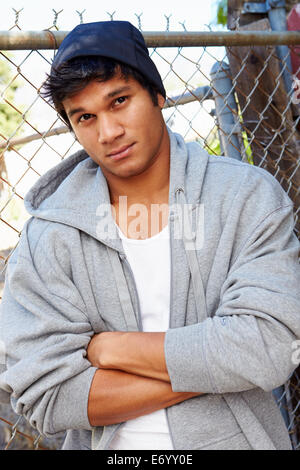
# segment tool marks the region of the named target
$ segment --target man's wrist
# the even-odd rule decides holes
[[[120,339],[123,343],[123,347],[118,350],[120,355],[116,360],[117,364],[121,370],[169,382],[169,378],[166,366],[164,351],[164,346],[165,332],[128,332]]]

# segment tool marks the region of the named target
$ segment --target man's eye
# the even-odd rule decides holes
[[[126,96],[122,96],[118,98],[115,100],[115,103],[118,104],[116,105],[121,104],[126,101],[127,97]]]
[[[92,115],[88,113],[84,113],[86,114],[81,115],[78,121],[78,122],[82,122],[86,121],[91,118]]]

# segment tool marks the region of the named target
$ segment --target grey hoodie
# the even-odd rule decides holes
[[[166,362],[173,390],[206,393],[167,408],[167,417],[174,449],[291,449],[289,437],[271,391],[286,381],[297,365],[292,362],[293,342],[300,337],[300,271],[298,259],[299,243],[295,235],[292,202],[275,179],[264,170],[229,158],[210,156],[196,143],[186,144],[180,136],[169,131],[171,143],[170,192],[171,297],[170,327],[166,334],[165,347]],[[88,396],[95,369],[86,358],[86,349],[92,335],[102,331],[132,331],[141,329],[139,302],[133,276],[109,209],[104,216],[103,205],[110,203],[106,181],[100,169],[83,150],[63,161],[40,178],[26,196],[24,205],[32,216],[25,225],[18,245],[9,260],[0,316],[2,351],[0,382],[3,398],[9,398],[16,413],[21,414],[41,433],[49,437],[68,429],[63,449],[107,449],[116,429],[123,424],[92,428],[87,415]],[[187,231],[180,235],[181,209],[186,207],[188,216],[183,224]]]

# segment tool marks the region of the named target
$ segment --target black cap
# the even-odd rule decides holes
[[[76,57],[83,56],[101,56],[111,58],[129,65],[137,70],[145,76],[151,84],[155,85],[161,94],[166,98],[166,93],[159,73],[154,63],[151,59],[143,37],[140,31],[129,22],[125,21],[106,21],[102,22],[97,22],[81,24],[75,27],[63,40],[53,61],[52,66],[57,69],[60,65]]]

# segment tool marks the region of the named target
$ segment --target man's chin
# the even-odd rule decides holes
[[[125,179],[133,178],[141,176],[141,175],[147,171],[147,169],[152,165],[133,165],[132,162],[125,162],[125,159],[123,163],[121,166],[120,164],[118,168],[109,168],[103,169],[104,176],[108,178],[109,180],[109,175],[113,175],[120,178]]]

